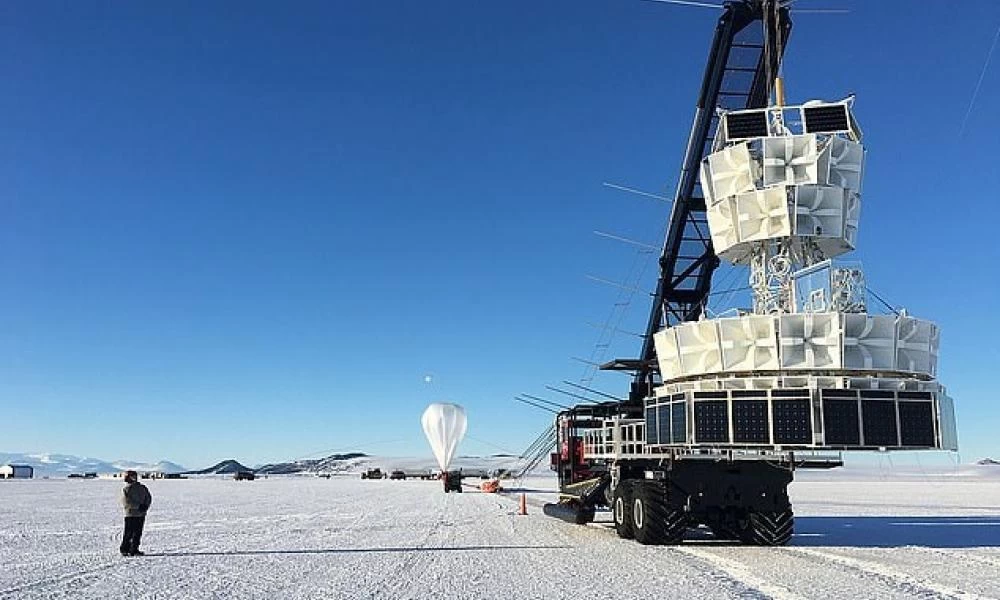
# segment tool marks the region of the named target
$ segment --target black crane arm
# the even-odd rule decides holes
[[[718,124],[717,107],[730,110],[765,107],[768,103],[775,75],[791,29],[787,8],[774,5],[777,0],[738,0],[725,3],[715,32],[680,173],[666,237],[659,260],[659,275],[639,359],[616,359],[600,367],[605,370],[621,370],[635,372],[630,400],[636,402],[648,394],[658,375],[653,334],[666,326],[699,318],[708,299],[712,275],[719,263],[713,248],[707,224],[705,201],[699,184],[699,168],[702,160],[710,153]]]

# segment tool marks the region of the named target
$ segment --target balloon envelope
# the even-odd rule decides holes
[[[423,429],[441,470],[446,472],[454,456],[458,445],[466,433],[467,420],[464,408],[456,404],[448,403],[433,403],[426,408],[421,419]]]

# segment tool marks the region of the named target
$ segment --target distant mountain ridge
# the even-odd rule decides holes
[[[387,470],[399,469],[407,471],[439,471],[433,457],[396,457],[372,456],[362,452],[347,452],[314,459],[303,459],[261,465],[251,468],[235,459],[227,459],[202,469],[189,469],[179,464],[164,460],[157,463],[143,463],[125,460],[111,461],[70,455],[37,453],[0,453],[0,463],[26,464],[35,468],[35,477],[64,477],[72,473],[89,473],[108,474],[130,469],[142,472],[157,472],[190,475],[231,475],[239,471],[250,471],[263,475],[321,474],[354,473],[377,467]],[[499,468],[516,470],[523,463],[518,457],[502,454],[486,456],[459,456],[452,463],[452,468],[463,469],[469,473],[487,472]],[[544,465],[538,469],[548,472],[548,467]]]
[[[187,471],[183,474],[190,475],[228,474],[233,474],[239,472],[254,471],[233,459],[229,459],[220,462],[210,467],[204,469],[192,471]]]
[[[115,473],[130,469],[145,472],[179,473],[188,470],[183,466],[166,460],[162,460],[156,463],[144,463],[127,460],[108,461],[95,458],[61,454],[47,453],[0,453],[0,464],[25,464],[33,467],[35,477],[56,476],[63,476],[72,473],[80,473],[95,472],[99,474]]]
[[[1000,466],[1000,460],[996,460],[991,458],[984,458],[976,462],[977,465],[992,466]]]
[[[321,474],[352,473],[362,472],[370,468],[379,467],[385,472],[397,469],[409,472],[437,472],[439,468],[433,458],[374,456],[359,452],[335,454],[319,459],[304,459],[288,462],[267,464],[257,467],[254,471],[258,474],[271,474],[275,475],[312,473]],[[499,468],[516,469],[523,464],[522,459],[513,456],[500,454],[489,456],[459,456],[451,463],[451,468],[462,469],[469,473],[479,473],[486,472]],[[548,465],[543,468],[548,472]]]
[[[353,470],[370,457],[366,453],[353,452],[355,453],[333,454],[323,458],[298,460],[289,462],[266,464],[255,469],[255,473],[264,474],[324,473],[347,472]]]

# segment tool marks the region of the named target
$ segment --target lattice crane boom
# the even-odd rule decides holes
[[[725,4],[715,32],[680,173],[665,240],[659,259],[659,275],[640,353],[638,359],[617,359],[600,366],[605,370],[621,370],[635,372],[630,400],[636,401],[647,395],[657,376],[656,357],[653,334],[666,326],[698,318],[704,309],[710,291],[712,275],[719,263],[708,232],[705,203],[698,177],[700,163],[711,151],[716,130],[719,122],[716,109],[760,108],[767,105],[781,56],[791,30],[788,9],[774,4],[774,0],[739,0]]]

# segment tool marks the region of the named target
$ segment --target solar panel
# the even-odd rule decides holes
[[[686,402],[676,402],[671,405],[672,417],[672,443],[687,443],[686,415]]]
[[[656,407],[648,407],[646,410],[646,443],[655,445],[659,443],[658,431],[656,425]]]
[[[803,112],[806,133],[833,133],[849,131],[849,119],[846,104],[834,104],[808,107],[804,107]]]
[[[726,401],[711,400],[707,401],[695,402],[694,409],[695,438],[698,443],[729,443],[729,430],[728,405]]]
[[[807,444],[812,442],[812,430],[810,418],[810,401],[806,399],[772,399],[772,408],[774,423],[773,439],[775,444]]]
[[[670,404],[665,404],[658,407],[658,435],[659,443],[664,444],[671,443],[671,421]]]
[[[895,402],[888,400],[862,399],[862,406],[864,441],[866,446],[890,447],[899,445],[897,430]]]
[[[835,446],[860,445],[860,431],[858,413],[858,403],[856,399],[831,398],[830,392],[836,392],[841,390],[823,390],[823,419],[825,427],[825,444]],[[844,390],[851,393],[856,393],[851,390]]]
[[[933,414],[933,407],[931,402],[903,402],[898,403],[901,442],[902,446],[933,447],[935,444]]]
[[[730,113],[725,116],[727,139],[732,140],[749,138],[764,137],[768,136],[768,129],[766,113],[763,111],[746,112]]]
[[[766,398],[757,400],[732,400],[733,411],[734,443],[768,443],[768,406]]]

